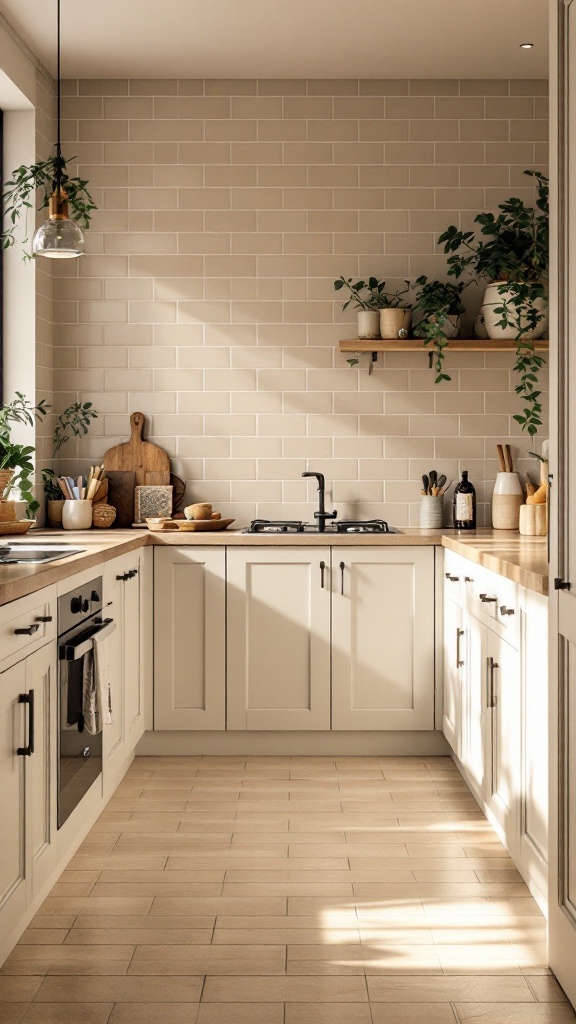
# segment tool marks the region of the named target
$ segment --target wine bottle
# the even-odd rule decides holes
[[[463,471],[461,481],[456,487],[454,493],[453,507],[454,513],[453,517],[454,527],[457,529],[476,529],[476,494],[474,486],[468,479],[468,471]]]

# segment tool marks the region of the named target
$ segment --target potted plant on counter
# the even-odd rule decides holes
[[[535,434],[541,423],[540,391],[536,389],[539,371],[545,361],[535,353],[533,341],[544,334],[548,325],[547,277],[549,262],[549,184],[545,174],[527,169],[524,173],[536,180],[536,198],[534,207],[528,206],[520,199],[512,197],[499,205],[500,214],[479,213],[474,222],[480,225],[480,238],[476,238],[474,231],[462,231],[452,224],[438,239],[448,256],[449,275],[460,278],[466,271],[488,282],[481,311],[489,338],[496,340],[506,338],[516,340],[517,361],[514,368],[521,378],[515,391],[525,403],[524,411],[514,417],[529,434]]]
[[[58,416],[53,434],[53,446],[52,459],[56,459],[62,447],[70,440],[72,436],[81,437],[87,435],[92,420],[96,419],[98,415],[90,402],[72,404]],[[50,526],[60,527],[62,523],[62,511],[64,502],[55,470],[51,468],[42,470],[42,477],[47,506],[47,519]]]
[[[358,311],[358,337],[362,339],[378,339],[380,335],[380,325],[379,302],[380,296],[385,286],[384,282],[374,277],[370,277],[367,281],[361,280],[355,282],[350,278],[346,279],[343,275],[334,282],[334,290],[339,291],[345,288],[350,292],[350,296],[344,303],[341,310],[345,311],[352,302]]]
[[[415,282],[418,289],[412,308],[413,312],[420,313],[421,318],[413,329],[414,336],[424,338],[424,345],[434,344],[436,356],[435,368],[437,372],[435,383],[452,379],[443,370],[444,350],[448,343],[448,339],[458,337],[461,327],[461,315],[464,310],[461,300],[461,295],[466,285],[463,281],[456,284],[452,282],[430,281],[423,274]]]
[[[17,443],[12,440],[12,424],[19,423],[28,426],[33,426],[36,419],[43,418],[50,407],[43,398],[35,407],[21,392],[16,392],[16,398],[0,408],[0,497],[3,503],[7,503],[10,493],[17,487],[21,498],[27,503],[26,512],[28,518],[32,518],[39,506],[32,493],[32,477],[34,470],[32,456],[35,450],[33,446]],[[16,518],[14,514],[6,518]]]

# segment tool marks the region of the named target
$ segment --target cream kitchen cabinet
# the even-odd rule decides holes
[[[117,783],[116,775],[132,752],[144,730],[144,685],[141,658],[141,603],[140,596],[142,551],[135,551],[105,563],[103,574],[104,600],[104,616],[112,618],[117,627],[107,640],[111,690],[111,724],[104,725],[103,736],[103,772],[105,793],[109,793]]]
[[[226,669],[226,609],[225,586],[226,553],[223,547],[202,547],[156,548],[154,552],[154,729],[159,730],[225,730],[225,713]]]
[[[430,547],[350,547],[332,548],[332,729],[340,730],[434,730],[435,647],[434,632],[434,549]]]
[[[23,599],[0,609],[0,627],[14,642],[3,648],[2,653],[8,648],[10,657],[3,661],[0,673],[0,818],[2,822],[2,841],[0,845],[0,937],[8,936],[18,925],[31,901],[51,875],[57,865],[56,779],[57,686],[55,628],[55,591],[50,587],[43,594]],[[37,636],[41,627],[31,633],[14,633],[15,629],[29,628],[39,616],[46,620],[42,624],[43,639]],[[37,649],[28,655],[29,646]],[[32,644],[27,643],[31,634],[33,638]]]
[[[228,656],[227,700],[228,730],[330,730],[330,548],[298,546],[269,548],[228,548],[227,567]]]
[[[454,752],[472,792],[499,833],[541,907],[546,905],[547,813],[547,701],[546,671],[542,656],[547,644],[547,599],[448,551],[445,560],[444,613],[444,653],[443,731]]]

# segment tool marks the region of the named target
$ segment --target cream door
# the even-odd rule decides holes
[[[144,731],[144,706],[143,675],[141,659],[141,558],[135,552],[127,563],[127,578],[124,582],[123,591],[122,623],[124,643],[123,647],[124,667],[124,708],[125,740],[129,750],[133,750]]]
[[[25,660],[26,691],[34,690],[34,753],[27,760],[27,785],[29,798],[28,843],[31,860],[32,892],[34,896],[40,890],[56,867],[57,859],[57,683],[56,643],[49,643]]]
[[[28,866],[26,862],[26,823],[27,819],[26,778],[31,757],[16,754],[18,749],[28,745],[28,705],[20,702],[20,695],[28,695],[25,661],[21,661],[0,675],[0,820],[2,824],[2,839],[0,843],[0,948],[2,935],[8,935],[23,916],[28,900]]]
[[[330,548],[295,547],[268,548],[229,548],[227,581],[228,615],[228,728],[242,730],[330,730]]]
[[[430,547],[350,547],[332,547],[332,728],[336,730],[434,730],[435,651],[434,636],[434,549]]]
[[[462,727],[461,760],[466,772],[468,782],[477,798],[483,799],[485,773],[484,754],[484,740],[486,705],[485,649],[487,629],[472,615],[465,609],[462,614],[462,626],[464,633],[465,664],[462,668]]]
[[[458,758],[461,758],[462,724],[462,688],[463,670],[465,663],[465,631],[462,626],[462,610],[458,603],[445,593],[443,616],[443,704],[442,730],[448,742]]]
[[[225,728],[226,646],[226,612],[225,603],[226,555],[224,547],[169,547],[155,550],[154,609],[154,730],[221,730]]]
[[[551,469],[554,475],[551,497],[550,705],[549,908],[549,965],[576,1007],[576,785],[576,583],[576,530],[574,519],[576,496],[576,359],[574,353],[576,338],[576,9],[575,0],[555,0],[551,5],[551,79],[552,93],[550,122],[552,131],[551,162],[552,201],[551,206],[551,413]],[[553,590],[553,580],[567,589]]]
[[[519,832],[518,825],[519,799],[521,787],[520,731],[521,719],[520,652],[487,628],[486,633],[486,654],[484,663],[486,675],[485,782],[484,799],[489,810],[500,827],[505,838],[507,847],[513,858],[517,857]]]

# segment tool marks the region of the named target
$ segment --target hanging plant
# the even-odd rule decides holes
[[[452,225],[438,238],[448,256],[449,275],[460,278],[466,271],[485,279],[494,294],[483,307],[489,335],[488,310],[494,321],[491,326],[496,338],[504,332],[516,342],[516,361],[514,368],[520,379],[514,391],[525,404],[522,412],[513,417],[529,435],[534,435],[541,424],[541,392],[537,389],[539,372],[546,361],[535,352],[534,338],[543,332],[547,319],[547,278],[549,263],[549,179],[539,171],[527,170],[525,174],[535,179],[537,193],[534,207],[526,206],[522,200],[513,197],[499,205],[500,214],[482,213],[475,218],[483,238],[477,239],[473,231],[462,231]]]
[[[30,233],[27,223],[30,210],[34,209],[36,191],[40,192],[41,200],[38,207],[40,211],[49,208],[51,196],[57,181],[66,194],[72,219],[80,223],[84,229],[89,229],[92,211],[98,209],[88,189],[89,181],[78,177],[70,177],[67,173],[67,161],[56,155],[44,161],[39,161],[30,165],[22,165],[14,170],[10,179],[4,183],[2,196],[3,222],[5,226],[0,237],[2,248],[6,249],[15,244],[19,227],[21,226],[23,235],[21,241],[23,246],[29,245]],[[31,253],[23,249],[23,260],[31,260]]]
[[[424,338],[424,345],[434,345],[435,355],[436,384],[451,380],[450,376],[444,372],[444,350],[448,344],[448,338],[456,336],[460,329],[460,316],[464,309],[461,300],[461,294],[466,285],[463,281],[456,284],[451,282],[429,281],[423,274],[414,282],[419,288],[412,309],[422,314],[422,318],[414,328],[414,336]]]

